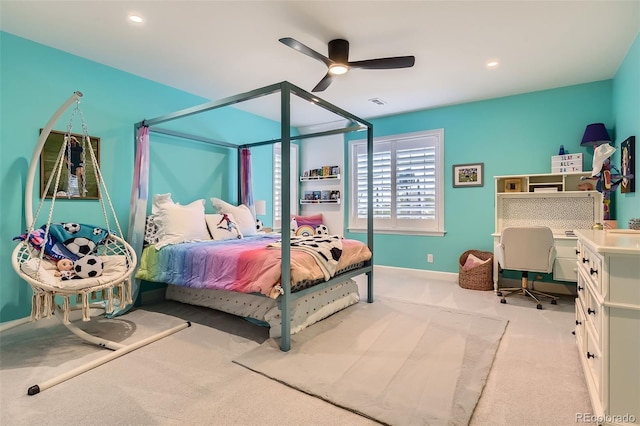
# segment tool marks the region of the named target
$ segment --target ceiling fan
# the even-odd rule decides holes
[[[322,62],[328,67],[328,71],[324,78],[312,89],[312,92],[319,92],[324,90],[331,84],[334,75],[338,75],[345,74],[350,68],[371,69],[387,69],[408,68],[413,66],[415,62],[415,56],[404,56],[372,59],[359,61],[349,62],[348,58],[349,54],[349,41],[342,39],[337,39],[331,40],[328,44],[328,57],[321,54],[290,37],[286,37],[278,40],[282,43],[304,54]]]

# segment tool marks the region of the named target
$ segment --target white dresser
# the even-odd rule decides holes
[[[629,230],[610,231],[588,230],[576,230],[578,259],[578,275],[576,307],[576,336],[582,365],[595,415],[599,424],[616,425],[640,423],[640,233],[624,233]]]

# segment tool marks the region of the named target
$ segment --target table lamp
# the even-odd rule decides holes
[[[594,123],[586,126],[586,128],[580,146],[597,146],[603,143],[611,142],[611,138],[610,138],[605,126],[603,123]]]

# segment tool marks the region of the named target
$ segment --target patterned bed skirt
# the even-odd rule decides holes
[[[281,314],[276,300],[259,295],[220,290],[192,288],[172,285],[167,285],[166,299],[203,307],[211,308],[239,316],[249,318],[268,323],[270,327],[269,332],[271,338],[281,337]],[[329,316],[358,302],[360,297],[357,284],[353,280],[349,279],[293,300],[291,304],[291,334],[294,334],[315,323]]]

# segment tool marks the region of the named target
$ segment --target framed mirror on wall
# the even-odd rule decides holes
[[[69,133],[69,142],[62,158],[62,164],[56,197],[62,199],[66,198],[74,200],[83,199],[99,199],[100,195],[98,183],[96,179],[95,167],[91,159],[88,144],[90,143],[95,155],[98,168],[100,164],[100,138],[91,135],[83,141],[83,134]],[[56,161],[60,155],[66,133],[52,130],[46,140],[40,155],[40,198],[52,198],[55,189],[56,179],[55,175],[45,195],[46,185],[54,171]]]

